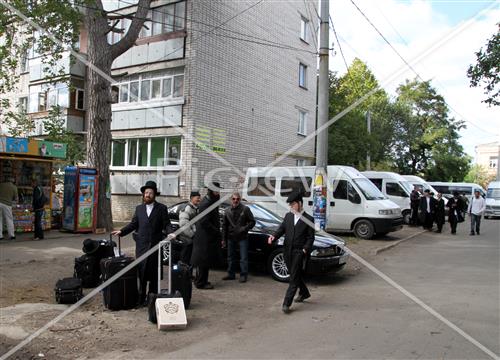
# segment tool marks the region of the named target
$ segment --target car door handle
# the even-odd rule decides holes
[[[331,207],[334,207],[335,206],[335,202],[333,201],[331,201],[330,204]]]

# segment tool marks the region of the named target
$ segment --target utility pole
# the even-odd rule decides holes
[[[314,184],[313,201],[313,214],[316,230],[324,230],[326,226],[327,180],[328,150],[328,128],[321,128],[329,121],[329,28],[329,0],[320,0],[320,21],[319,68],[318,91],[318,120],[317,127],[319,130],[316,136],[316,171]]]
[[[367,128],[368,136],[369,134],[369,139],[370,141],[371,129],[371,115],[369,109],[366,113]],[[368,146],[367,155],[367,159],[366,170],[371,170],[371,159],[370,146],[371,142],[369,142]]]

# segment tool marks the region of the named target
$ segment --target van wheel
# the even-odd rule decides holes
[[[286,265],[282,248],[274,250],[269,256],[267,263],[267,270],[271,275],[273,279],[282,282],[288,282],[290,277],[288,269]]]
[[[405,211],[403,211],[402,216],[403,214],[403,218],[404,224],[409,225],[410,223],[411,215],[411,211],[407,210]]]
[[[373,237],[374,233],[374,227],[372,223],[368,220],[363,219],[358,221],[357,221],[354,226],[354,233],[356,237],[363,239],[370,239]]]

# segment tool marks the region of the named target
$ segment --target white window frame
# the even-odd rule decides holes
[[[130,80],[117,83],[116,85],[118,88],[118,104],[143,103],[147,103],[152,101],[156,101],[170,99],[184,99],[184,88],[185,84],[184,73],[180,73],[178,74],[151,77],[143,76],[142,75],[137,79]],[[181,95],[174,97],[174,79],[183,76],[183,85]],[[141,100],[142,92],[142,81],[149,81],[149,99],[145,100]],[[131,101],[131,97],[130,84],[134,82],[138,82],[138,95],[137,100]],[[153,81],[157,80],[161,81],[160,82],[160,90],[159,92],[160,96],[152,99],[153,89]],[[164,80],[168,80],[166,79],[171,79],[170,86],[170,95],[166,97],[162,96],[163,92]],[[121,101],[122,93],[122,86],[127,86],[128,92],[127,101]]]
[[[306,166],[306,160],[304,159],[296,159],[296,166]]]
[[[307,117],[308,113],[306,111],[302,110],[299,109],[299,118],[297,132],[300,135],[306,136],[307,134]]]
[[[306,89],[307,89],[307,70],[308,66],[301,62],[299,64],[299,87]]]
[[[75,91],[75,109],[80,110],[85,110],[85,92],[84,90],[80,88],[76,88]],[[81,93],[83,98],[83,103],[81,108],[78,107],[78,94]]]
[[[111,165],[109,169],[118,170],[132,170],[136,171],[141,170],[145,171],[162,169],[171,170],[180,170],[182,162],[182,149],[183,143],[182,136],[178,135],[174,135],[172,136],[142,137],[130,138],[115,138],[112,142],[111,154],[112,156],[111,160],[113,164],[113,153],[115,141],[121,140],[125,140],[124,159],[124,166],[119,166]],[[164,158],[168,153],[169,144],[171,138],[180,138],[180,144],[178,164],[176,165],[170,165],[158,166],[151,164],[151,143],[153,138],[164,138]],[[139,139],[148,139],[147,148],[147,166],[138,166],[139,148]],[[135,164],[129,164],[129,145],[131,141],[137,141],[136,157]]]
[[[301,16],[300,25],[301,23],[300,34],[300,39],[305,42],[308,43],[308,39],[307,41],[308,36],[308,32],[309,20],[303,16]]]

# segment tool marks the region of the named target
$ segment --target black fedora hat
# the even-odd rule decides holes
[[[98,241],[91,239],[86,239],[83,241],[83,245],[82,250],[85,254],[91,254],[95,252],[96,252],[99,247],[100,246]]]
[[[301,192],[299,191],[293,191],[288,197],[286,201],[288,203],[299,202],[303,202],[303,197]]]
[[[221,183],[214,181],[216,182],[211,182],[206,185],[205,188],[207,188],[212,191],[216,192],[220,192],[220,191],[222,188],[220,184]]]
[[[147,188],[154,190],[156,195],[158,195],[161,193],[157,191],[157,186],[156,182],[149,180],[145,183],[145,185],[140,188],[141,193],[144,193]]]

